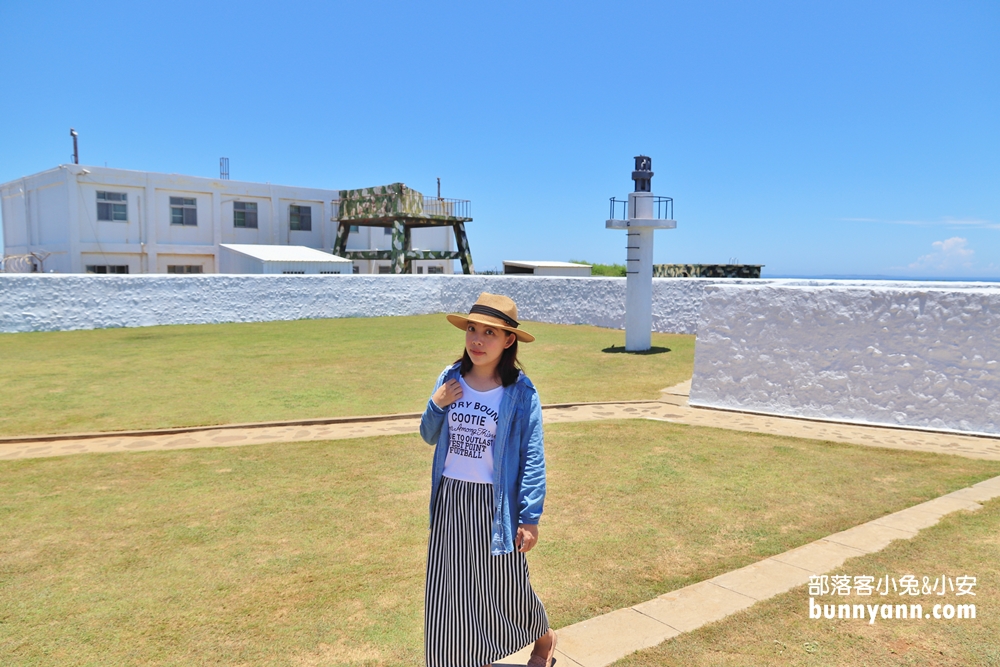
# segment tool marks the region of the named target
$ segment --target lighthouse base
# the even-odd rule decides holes
[[[653,246],[653,227],[633,227],[627,232],[626,293],[626,346],[626,351],[648,351],[651,346],[652,314],[652,268]]]

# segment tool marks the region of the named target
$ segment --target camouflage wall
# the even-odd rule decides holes
[[[722,265],[686,264],[655,264],[653,268],[653,277],[700,277],[723,278],[760,278],[762,265],[726,264]]]
[[[389,185],[339,191],[339,212],[338,219],[342,221],[362,220],[375,218],[410,217],[423,216],[423,194],[400,183],[394,183]]]

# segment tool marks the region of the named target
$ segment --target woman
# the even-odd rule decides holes
[[[480,667],[510,654],[535,641],[529,666],[548,667],[553,663],[556,635],[550,628],[544,608],[531,588],[525,555],[536,543],[545,494],[545,470],[540,400],[531,382],[520,369],[517,359],[518,342],[531,342],[535,338],[518,327],[516,303],[506,297],[483,292],[467,316],[447,315],[448,321],[466,332],[463,356],[442,372],[422,417],[420,431],[424,441],[436,446],[432,466],[431,519],[425,599],[425,657],[427,667]]]

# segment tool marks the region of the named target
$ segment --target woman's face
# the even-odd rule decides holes
[[[516,338],[514,334],[508,333],[502,329],[483,324],[469,321],[467,325],[466,334],[466,350],[474,365],[488,369],[497,365],[504,350],[512,345]]]

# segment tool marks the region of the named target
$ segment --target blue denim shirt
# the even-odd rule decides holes
[[[517,524],[536,525],[541,517],[546,489],[541,406],[536,390],[523,371],[515,383],[505,388],[501,400],[494,451],[493,483],[495,508],[492,526],[491,553],[497,555],[513,552]],[[421,419],[420,436],[429,444],[436,445],[433,461],[430,515],[433,521],[434,506],[448,450],[449,438],[446,411],[429,400]],[[456,363],[444,370],[438,379],[434,390],[449,380],[458,378],[460,364]]]

